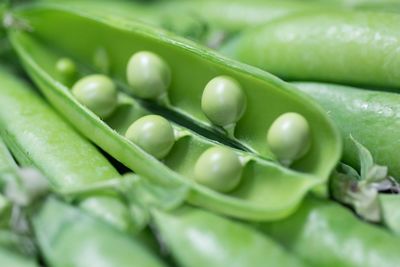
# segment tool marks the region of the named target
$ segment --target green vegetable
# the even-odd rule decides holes
[[[80,103],[87,107],[97,115],[102,118],[106,118],[115,110],[117,103],[117,94],[116,87],[111,79],[103,75],[95,74],[83,78],[76,82],[72,89],[72,93]]]
[[[166,266],[161,260],[157,258],[144,247],[134,239],[130,238],[124,233],[117,230],[104,223],[89,216],[78,209],[65,204],[57,200],[50,198],[33,219],[33,224],[38,241],[46,260],[51,266],[70,267],[82,267],[90,265],[109,267],[141,266],[146,267],[151,267]]]
[[[96,183],[120,177],[118,173],[105,157],[100,154],[95,147],[73,130],[70,125],[65,122],[46,104],[32,91],[30,87],[4,68],[0,68],[0,78],[2,82],[0,89],[0,134],[21,165],[34,165],[48,178],[53,190],[62,194],[92,185]],[[101,207],[101,211],[92,209],[91,212],[96,215],[102,215],[101,218],[125,230],[131,229],[132,223],[121,215],[120,209],[115,209],[115,201],[121,201],[115,194],[86,195],[84,199],[91,199],[91,206],[98,202],[97,207]],[[6,166],[18,166],[9,162]]]
[[[327,177],[340,155],[340,142],[335,129],[317,106],[283,82],[265,73],[226,59],[178,38],[140,24],[93,16],[61,7],[37,6],[18,13],[36,29],[32,32],[26,32],[14,29],[9,30],[12,41],[26,69],[46,97],[58,111],[62,113],[78,130],[112,156],[138,174],[156,183],[172,184],[188,189],[187,202],[224,214],[250,220],[270,220],[287,216],[299,205],[304,195],[311,189],[317,186],[323,192]],[[214,143],[183,131],[178,134],[179,138],[168,155],[160,162],[123,136],[132,123],[146,114],[145,109],[156,110],[159,114],[175,118],[177,122],[182,121],[182,114],[199,116],[200,120],[191,121],[187,124],[211,125],[201,109],[201,97],[205,86],[212,78],[222,74],[231,77],[240,83],[246,96],[248,105],[243,116],[237,123],[235,129],[235,136],[256,145],[265,157],[271,155],[265,141],[265,134],[272,121],[279,115],[289,110],[301,112],[311,125],[315,122],[319,127],[312,127],[312,147],[306,156],[292,165],[295,171],[289,170],[274,162],[267,162],[255,153],[242,152],[249,160],[242,172],[247,176],[236,189],[229,194],[222,194],[194,182],[194,166],[198,157]],[[129,92],[129,86],[124,83],[126,79],[126,65],[131,55],[144,49],[154,51],[168,63],[171,69],[171,85],[168,89],[169,104],[162,107],[151,101],[136,101],[121,92],[121,104],[110,117],[103,121],[89,112],[72,97],[70,91],[58,82],[58,76],[52,71],[53,61],[63,56],[67,56],[90,67],[92,60],[94,48],[99,46],[99,42],[107,50],[110,62],[112,77],[119,89]],[[61,18],[64,23],[62,38],[55,38],[53,25],[58,23]],[[85,38],[85,46],[77,44],[77,28],[88,32],[79,38]],[[197,75],[188,75],[187,63],[191,66],[190,72]],[[268,111],[263,99],[269,99]],[[261,118],[259,114],[263,114],[261,121],[254,122],[254,118]],[[111,41],[117,36],[120,42]],[[60,55],[59,51],[64,51],[64,55]]]
[[[147,152],[152,155],[159,159],[164,158],[170,151],[175,141],[174,131],[171,125],[167,120],[160,116],[156,115],[147,115],[135,121],[128,129],[125,135],[129,140],[133,142],[139,146]]]
[[[0,266],[9,267],[7,266],[14,267],[37,267],[40,266],[30,259],[24,257],[15,253],[4,248],[0,247]]]
[[[201,102],[201,107],[206,116],[210,119],[211,122],[217,125],[225,127],[235,124],[243,115],[246,107],[246,98],[239,83],[230,77],[224,76],[219,76],[208,82],[203,92]]]
[[[194,173],[195,171],[195,180],[200,183],[213,189],[222,192],[228,192],[235,188],[239,184],[243,167],[237,155],[232,150],[222,147],[212,147],[202,153],[196,163]]]
[[[61,58],[56,62],[56,66],[55,66],[57,70],[63,78],[63,82],[68,86],[69,86],[75,82],[77,71],[75,63],[71,59],[67,58]]]
[[[230,266],[234,267],[283,266],[306,266],[276,243],[268,237],[261,234],[248,226],[235,222],[229,220],[201,210],[188,207],[183,207],[175,211],[167,213],[160,211],[155,211],[153,217],[161,239],[181,266],[192,267],[200,267],[207,266],[211,267]]]
[[[222,49],[226,55],[252,65],[262,68],[288,80],[309,81],[321,81],[357,85],[391,88],[396,88],[400,86],[400,75],[397,70],[400,66],[400,55],[397,51],[400,43],[400,36],[397,26],[400,22],[400,17],[396,14],[373,12],[333,11],[325,12],[308,12],[276,20],[259,27],[245,31],[236,39],[229,43]]]
[[[297,113],[285,113],[277,118],[273,123],[267,133],[267,143],[280,161],[285,165],[290,165],[294,161],[304,156],[310,150],[310,126],[304,117]]]
[[[169,67],[163,59],[155,53],[147,51],[140,51],[132,55],[129,60],[127,67],[127,81],[130,86],[130,90],[135,96],[146,99],[158,99],[166,94],[171,81],[171,72]]]
[[[261,229],[275,239],[279,241],[289,250],[303,260],[313,266],[336,267],[336,266],[351,267],[390,267],[398,265],[400,257],[398,252],[398,248],[400,244],[400,239],[379,226],[371,225],[361,221],[353,214],[345,208],[332,202],[318,200],[313,198],[308,198],[296,213],[287,219],[262,225]]]
[[[390,174],[399,181],[400,177],[400,163],[397,159],[397,151],[400,151],[400,145],[397,141],[399,135],[398,130],[400,126],[400,119],[398,118],[400,98],[398,94],[365,90],[349,87],[336,85],[312,83],[294,83],[298,88],[318,101],[338,126],[342,135],[344,142],[344,151],[342,160],[347,164],[359,170],[359,165],[357,149],[349,137],[351,135],[369,150],[377,164],[387,166]]]
[[[382,214],[385,225],[393,232],[397,235],[399,235],[400,233],[400,213],[398,208],[399,206],[400,200],[400,196],[397,194],[380,194],[379,197],[380,202],[382,209]]]

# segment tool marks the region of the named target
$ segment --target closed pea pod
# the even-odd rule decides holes
[[[399,257],[397,248],[400,242],[398,238],[384,229],[361,221],[350,211],[338,204],[309,197],[305,202],[303,206],[295,213],[290,217],[284,220],[262,224],[260,229],[284,245],[290,251],[306,262],[314,266],[319,266],[334,267],[338,266],[349,267],[373,267],[378,266],[389,267],[398,265]]]

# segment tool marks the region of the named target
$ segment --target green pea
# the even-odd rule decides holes
[[[267,142],[271,150],[284,165],[290,165],[294,161],[304,156],[308,151],[310,147],[310,128],[306,119],[301,115],[297,113],[289,112],[278,117],[271,126],[267,134]]]
[[[215,190],[222,192],[228,192],[235,188],[239,184],[242,172],[242,165],[236,153],[227,148],[218,146],[210,148],[203,153],[196,162],[194,171],[195,179],[197,182]]]
[[[75,62],[68,58],[60,58],[56,63],[56,70],[61,76],[61,80],[65,85],[70,86],[75,82],[77,75],[77,68]]]
[[[128,129],[125,135],[127,139],[128,139],[139,146],[144,150],[158,159],[162,159],[169,153],[175,142],[174,130],[171,125],[169,121],[162,117],[157,115],[147,115],[135,121]]]
[[[171,81],[171,73],[169,67],[161,57],[154,53],[147,51],[141,51],[133,54],[129,60],[127,67],[127,80],[132,93],[136,96],[145,99],[157,99],[166,94]]]
[[[240,85],[237,81],[230,77],[226,76],[218,76],[208,82],[203,92],[201,103],[202,110],[209,119],[215,124],[221,126],[227,126],[236,123],[240,119],[244,112],[246,107],[246,98]]]
[[[115,109],[117,105],[117,90],[115,85],[111,79],[104,75],[94,74],[83,78],[76,82],[72,89],[73,94],[79,102],[87,107],[97,115],[102,118],[105,118],[111,114]]]

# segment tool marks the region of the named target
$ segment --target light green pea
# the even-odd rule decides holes
[[[228,192],[234,189],[240,182],[243,167],[236,153],[230,149],[219,146],[207,149],[199,158],[196,163],[194,169],[195,181],[212,189],[222,192]]]
[[[246,98],[240,85],[237,81],[230,77],[226,76],[218,76],[209,81],[203,92],[201,103],[202,110],[212,123],[221,126],[227,126],[236,123],[240,119],[244,112],[246,107]]]
[[[267,142],[271,150],[277,157],[282,164],[289,166],[294,161],[304,156],[310,150],[311,137],[309,124],[303,116],[297,113],[289,112],[278,117],[271,126],[267,134]]]
[[[76,82],[72,89],[72,93],[79,102],[87,107],[97,115],[102,118],[108,117],[115,109],[117,105],[117,90],[115,85],[113,81],[105,75],[95,74],[83,78]]]
[[[62,77],[63,82],[68,86],[69,86],[73,83],[77,76],[77,68],[75,62],[68,58],[60,58],[56,63],[56,69],[57,71]]]
[[[147,99],[151,99],[155,100],[167,94],[167,90],[171,81],[171,72],[169,67],[161,57],[154,53],[147,51],[141,51],[133,54],[129,60],[127,67],[127,80],[131,90],[132,94],[140,98]]]
[[[169,121],[162,117],[157,115],[147,115],[135,121],[128,129],[125,135],[127,139],[128,139],[139,146],[144,150],[158,159],[162,159],[169,153],[175,142],[174,130]]]

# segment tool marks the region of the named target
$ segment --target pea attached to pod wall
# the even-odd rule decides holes
[[[116,87],[114,83],[111,79],[104,75],[94,74],[83,78],[76,82],[72,89],[72,93],[78,101],[87,107],[97,115],[102,118],[108,117],[115,109],[117,105],[117,91]]]
[[[169,67],[163,59],[155,53],[147,51],[141,51],[132,55],[127,66],[127,80],[131,91],[135,96],[145,99],[157,100],[167,95],[167,90],[171,81],[171,72]]]
[[[162,159],[169,153],[175,142],[174,130],[169,121],[162,117],[158,115],[147,115],[135,121],[128,129],[125,135],[125,137],[142,148],[144,150],[158,159]]]
[[[61,76],[62,77],[62,81],[68,86],[72,85],[74,83],[77,76],[77,69],[76,65],[74,61],[68,58],[60,58],[56,63],[55,67],[57,71]]]
[[[202,95],[201,106],[203,111],[210,121],[218,126],[227,127],[236,123],[242,116],[246,108],[246,98],[240,85],[236,80],[228,76],[218,76],[209,81],[205,87]]]
[[[234,189],[239,184],[242,173],[243,166],[242,165],[239,158],[235,152],[230,149],[220,146],[216,147],[212,147],[202,153],[195,165],[194,171],[196,183],[197,182],[204,185],[212,189],[222,192],[228,192]]]
[[[301,158],[309,151],[311,138],[309,125],[306,119],[300,114],[292,112],[288,112],[281,115],[273,122],[267,134],[267,142],[271,150],[277,157],[281,163],[288,166],[294,161]]]

